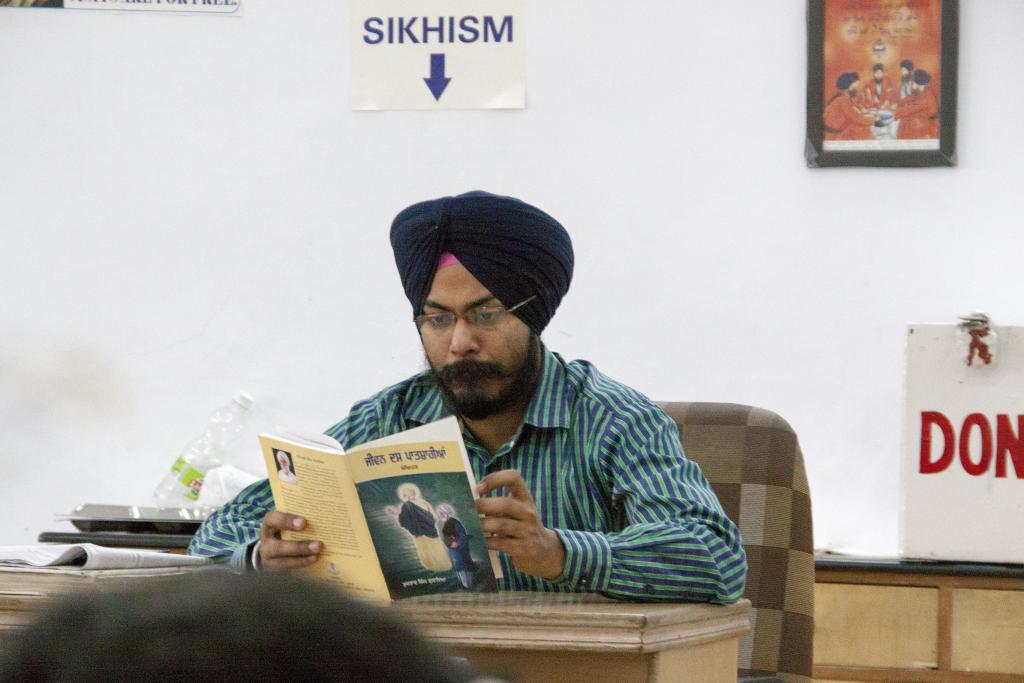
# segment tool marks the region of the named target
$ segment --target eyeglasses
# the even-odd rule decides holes
[[[513,312],[535,299],[534,295],[509,308],[485,304],[474,307],[461,314],[449,311],[415,316],[414,320],[419,330],[423,333],[438,336],[447,335],[453,331],[457,320],[462,319],[469,325],[480,330],[489,331],[498,327],[509,313]]]

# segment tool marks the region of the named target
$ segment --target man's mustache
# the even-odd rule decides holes
[[[505,378],[506,374],[498,363],[466,360],[445,365],[441,372],[441,378],[444,383],[449,385],[455,382],[471,383],[484,380]]]

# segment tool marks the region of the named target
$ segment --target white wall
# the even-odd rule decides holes
[[[805,2],[537,0],[528,3],[528,108],[524,111],[354,113],[348,110],[348,12],[344,1],[246,0],[243,18],[0,9],[0,425],[3,431],[0,543],[30,542],[43,530],[64,528],[51,518],[81,502],[141,504],[183,443],[202,428],[207,413],[243,386],[281,423],[322,429],[344,415],[350,403],[419,369],[422,362],[386,237],[393,213],[415,200],[478,188],[521,196],[556,215],[574,236],[577,279],[544,339],[567,357],[587,357],[608,373],[659,399],[733,401],[769,407],[789,419],[799,434],[810,472],[818,546],[857,546],[895,553],[903,331],[909,321],[947,321],[982,306],[1001,324],[1022,323],[1020,207],[1024,95],[1015,71],[1024,61],[1024,3],[1014,0],[962,3],[958,169],[809,171],[804,164]]]

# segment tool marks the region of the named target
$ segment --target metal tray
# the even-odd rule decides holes
[[[80,531],[96,532],[101,531],[117,531],[147,533],[186,534],[193,534],[214,508],[173,508],[87,504],[80,504],[68,515],[57,515],[57,519],[70,521]]]

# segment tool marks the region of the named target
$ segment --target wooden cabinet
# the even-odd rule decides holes
[[[1024,567],[939,563],[925,563],[819,558],[816,569],[814,675],[816,681],[903,681],[1024,682]]]

